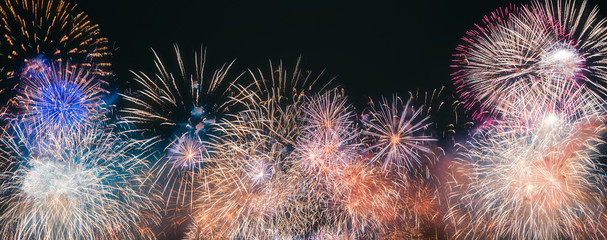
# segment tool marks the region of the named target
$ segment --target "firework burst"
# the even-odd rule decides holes
[[[300,106],[317,79],[311,79],[311,72],[301,72],[298,61],[294,71],[289,73],[281,64],[276,68],[271,65],[271,75],[264,75],[260,69],[259,75],[249,71],[253,83],[247,86],[236,85],[237,93],[232,99],[236,102],[233,107],[243,109],[238,114],[230,115],[218,124],[223,137],[218,143],[218,150],[208,168],[200,175],[204,184],[200,191],[195,194],[193,220],[193,224],[188,235],[190,239],[212,238],[226,239],[243,238],[279,238],[305,236],[318,219],[318,209],[305,192],[307,185],[294,166],[295,158],[293,153],[297,138],[302,130]]]
[[[422,108],[415,109],[410,105],[411,101],[409,100],[403,105],[402,100],[395,95],[390,103],[385,98],[380,104],[379,110],[372,106],[371,113],[371,119],[363,122],[368,129],[362,133],[371,137],[374,140],[366,150],[373,152],[374,157],[371,161],[381,160],[383,168],[400,167],[404,167],[410,169],[422,162],[422,154],[432,152],[427,143],[437,140],[423,133],[429,124],[429,116],[422,117]]]
[[[123,94],[122,96],[127,102],[126,107],[122,112],[126,120],[135,124],[139,133],[144,136],[149,145],[160,144],[165,146],[181,135],[187,134],[198,137],[202,140],[211,140],[212,127],[221,113],[228,108],[226,103],[228,99],[226,95],[230,83],[225,79],[232,64],[223,65],[220,69],[209,73],[205,71],[206,57],[206,50],[202,49],[195,54],[193,70],[186,68],[186,64],[179,48],[176,44],[174,47],[178,68],[176,72],[169,69],[154,51],[156,72],[152,75],[141,72],[133,72],[138,89],[131,95]]]
[[[457,143],[456,139],[461,136],[467,136],[470,132],[471,127],[476,123],[468,120],[467,111],[462,102],[444,86],[430,91],[422,91],[418,90],[411,93],[410,106],[417,106],[421,109],[420,118],[428,118],[431,120],[425,132],[433,138],[438,140],[434,142],[429,142],[436,145],[438,151],[444,151],[441,146],[451,148]],[[367,110],[362,116],[362,121],[368,121],[371,116]]]
[[[303,130],[295,147],[295,152],[297,161],[296,165],[303,171],[310,181],[323,186],[330,186],[335,179],[349,163],[359,156],[358,148],[360,144],[357,138],[359,135],[354,126],[353,117],[354,115],[350,106],[346,104],[346,98],[338,94],[336,89],[310,98],[302,107],[303,115],[302,119],[304,123]]]
[[[135,146],[127,140],[123,140],[119,134],[104,129],[99,125],[89,125],[85,131],[74,132],[70,135],[58,135],[46,134],[42,137],[35,137],[37,132],[14,121],[8,130],[2,138],[3,150],[1,159],[11,165],[10,170],[1,173],[2,185],[2,201],[7,206],[0,216],[2,238],[9,239],[154,239],[149,227],[158,224],[155,205],[151,200],[152,196],[142,189],[143,172],[147,167],[146,162],[130,154]]]
[[[600,172],[596,161],[599,138],[604,131],[603,119],[594,114],[573,121],[549,112],[531,122],[518,123],[504,122],[477,136],[460,154],[462,161],[471,163],[459,173],[463,176],[467,176],[467,180],[459,181],[459,189],[450,195],[452,204],[447,218],[456,223],[456,237],[461,238],[476,237],[496,239],[504,238],[529,239],[585,238],[601,238],[600,234],[604,194]]]
[[[536,17],[544,17],[550,20],[548,28],[552,34],[560,37],[557,42],[542,51],[538,62],[540,71],[546,75],[551,76],[563,77],[572,80],[581,80],[585,83],[595,86],[605,91],[604,85],[607,80],[607,62],[605,58],[607,51],[605,44],[607,44],[607,19],[600,17],[599,11],[598,7],[590,7],[585,0],[580,2],[560,0],[558,1],[539,1],[535,0],[532,4],[528,11],[531,16]]]
[[[140,88],[131,95],[122,95],[127,103],[122,113],[127,123],[133,123],[136,127],[132,132],[142,136],[141,141],[148,149],[165,149],[154,154],[160,157],[153,169],[155,174],[154,185],[161,186],[163,192],[167,197],[167,206],[172,205],[178,208],[187,205],[191,210],[192,194],[196,186],[194,179],[203,164],[215,152],[214,143],[218,133],[215,128],[217,120],[228,107],[230,101],[226,95],[230,83],[226,80],[231,64],[224,65],[219,69],[209,74],[205,69],[206,59],[206,50],[195,53],[193,69],[186,68],[186,62],[182,56],[180,49],[174,45],[178,70],[173,72],[154,51],[155,59],[156,73],[151,75],[141,72],[133,72],[136,82]]]
[[[99,118],[103,116],[103,105],[102,97],[105,92],[100,83],[94,75],[90,75],[89,69],[68,64],[60,64],[53,64],[48,70],[43,73],[35,75],[33,78],[23,81],[18,94],[13,103],[17,109],[17,115],[10,118],[22,119],[22,121],[35,127],[40,132],[52,132],[67,133],[71,131],[79,131],[81,126],[86,125],[86,123]]]
[[[258,137],[269,138],[292,150],[302,129],[302,106],[310,93],[323,90],[326,86],[318,86],[317,82],[321,79],[322,74],[315,75],[310,71],[305,71],[300,68],[301,59],[298,59],[294,68],[291,72],[283,65],[282,61],[276,66],[270,62],[270,74],[266,74],[260,69],[255,72],[249,69],[249,76],[252,82],[248,85],[237,85],[238,92],[233,98],[237,104],[242,110],[235,118],[234,124],[230,127],[236,134],[253,133]]]
[[[437,233],[442,223],[441,208],[440,199],[432,178],[428,179],[424,177],[413,178],[401,172],[397,181],[404,182],[398,186],[402,192],[401,201],[398,206],[401,214],[398,223],[387,227],[382,238],[389,239],[437,239]]]
[[[395,181],[393,173],[388,172],[384,169],[359,160],[344,167],[342,174],[335,179],[339,191],[336,192],[339,196],[335,198],[337,203],[337,207],[328,211],[338,211],[334,224],[339,228],[351,233],[360,238],[375,238],[382,235],[388,227],[396,223],[399,218],[399,209],[401,205],[402,197],[399,185],[399,181]]]
[[[9,0],[0,3],[0,21],[3,25],[0,29],[0,47],[4,54],[0,55],[0,63],[5,69],[3,78],[11,79],[16,77],[27,78],[45,69],[45,61],[67,61],[90,68],[90,74],[101,76],[111,75],[108,68],[112,65],[108,62],[108,56],[111,55],[111,50],[108,46],[108,40],[101,35],[98,25],[92,23],[87,15],[78,11],[76,5],[60,0],[41,1],[37,0]],[[17,82],[4,83],[4,87],[10,87]]]
[[[558,94],[556,86],[570,84],[576,86],[590,85],[603,89],[602,85],[607,78],[605,58],[607,51],[605,47],[607,33],[606,21],[598,18],[598,8],[587,11],[585,0],[581,5],[573,1],[558,1],[556,3],[536,1],[531,5],[501,9],[484,18],[477,28],[468,32],[463,39],[465,43],[457,47],[453,66],[456,70],[453,76],[456,85],[468,108],[474,108],[476,119],[483,119],[487,115],[508,115],[513,109],[506,109],[502,104],[517,100],[521,97],[521,92],[532,92],[539,88],[548,95]]]
[[[297,224],[296,214],[289,214],[289,210],[294,208],[295,201],[293,200],[298,194],[297,184],[294,178],[285,172],[284,159],[288,155],[280,149],[276,149],[277,144],[264,141],[249,141],[245,142],[233,142],[227,145],[215,159],[213,166],[206,171],[203,178],[204,185],[198,192],[194,205],[194,223],[189,234],[189,239],[265,239],[283,236],[291,236],[292,226]]]

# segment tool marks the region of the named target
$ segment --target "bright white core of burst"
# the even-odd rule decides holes
[[[89,169],[78,165],[72,165],[57,161],[41,160],[33,160],[30,168],[25,174],[21,188],[27,195],[27,196],[38,200],[57,199],[62,199],[69,200],[76,197],[83,192],[83,188],[91,184],[96,177],[93,169]]]
[[[203,152],[205,148],[203,144],[197,137],[193,137],[189,135],[182,136],[175,142],[169,147],[167,158],[168,162],[176,166],[183,168],[190,168],[194,167],[196,163],[202,162],[203,158]]]
[[[546,116],[543,122],[544,126],[553,126],[559,123],[560,122],[560,118],[555,114],[548,114],[550,115]]]
[[[267,175],[268,164],[263,160],[261,159],[256,159],[255,158],[249,167],[250,168],[248,172],[247,173],[252,181],[258,183],[266,179]]]
[[[563,46],[547,52],[542,59],[541,63],[542,67],[550,73],[555,73],[564,75],[566,77],[571,77],[581,70],[581,66],[583,62],[582,58],[575,50],[568,46]]]
[[[567,49],[557,49],[551,56],[552,60],[556,62],[570,62],[575,60],[576,59],[576,55],[574,52]]]

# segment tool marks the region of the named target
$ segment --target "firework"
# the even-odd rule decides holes
[[[211,139],[212,127],[221,113],[226,110],[228,99],[226,95],[230,83],[226,80],[231,64],[224,65],[219,69],[209,74],[205,69],[206,59],[206,49],[195,53],[193,70],[186,68],[184,59],[179,48],[175,45],[176,62],[180,69],[173,72],[154,51],[156,72],[152,75],[141,72],[133,72],[138,89],[131,95],[123,94],[122,96],[127,102],[126,107],[122,112],[125,119],[135,124],[137,132],[144,136],[149,145],[163,143],[162,146],[185,134],[205,140]]]
[[[359,135],[354,127],[353,114],[350,106],[346,104],[346,98],[338,94],[336,90],[334,90],[309,98],[305,105],[302,106],[304,127],[295,146],[296,164],[311,181],[322,186],[328,186],[341,172],[346,166],[359,156],[358,151],[359,143],[357,138]]]
[[[238,104],[234,104],[243,110],[237,115],[231,129],[238,134],[247,133],[254,133],[258,137],[269,138],[292,150],[302,129],[302,107],[307,96],[314,92],[323,90],[329,84],[330,80],[324,85],[318,85],[322,73],[316,75],[309,71],[305,71],[300,68],[301,59],[298,59],[292,71],[287,70],[281,61],[276,67],[270,62],[270,74],[266,74],[260,69],[255,72],[249,69],[249,77],[253,82],[249,85],[236,85],[238,93],[233,97]]]
[[[359,160],[345,167],[342,174],[335,179],[339,189],[336,193],[337,207],[327,211],[338,211],[335,222],[333,224],[337,227],[353,234],[359,238],[376,238],[379,234],[383,234],[387,227],[396,223],[399,217],[399,209],[401,206],[402,196],[400,190],[399,182],[393,178],[394,174],[389,172],[384,169]]]
[[[482,23],[477,25],[476,29],[469,31],[463,39],[465,43],[457,47],[457,53],[453,66],[457,70],[452,76],[468,108],[476,108],[475,117],[482,119],[485,114],[507,115],[516,110],[505,108],[503,104],[518,100],[521,96],[521,92],[531,92],[539,88],[548,96],[558,94],[556,86],[570,84],[577,87],[587,85],[603,88],[601,84],[607,79],[604,57],[607,53],[604,47],[607,34],[605,22],[597,17],[598,9],[587,11],[585,2],[579,5],[573,1],[559,1],[555,4],[536,1],[531,6],[511,7],[499,10],[484,18]]]
[[[540,71],[544,75],[561,77],[570,80],[577,80],[599,88],[604,91],[604,84],[607,79],[607,62],[604,58],[607,54],[607,48],[604,47],[607,42],[607,19],[599,17],[599,7],[590,8],[585,0],[580,2],[559,0],[560,1],[534,1],[527,11],[533,17],[545,17],[550,20],[548,29],[552,34],[561,37],[556,42],[541,52],[538,63]]]
[[[384,168],[397,167],[404,167],[410,169],[417,165],[421,164],[421,154],[433,151],[428,146],[428,142],[435,141],[432,137],[424,134],[424,131],[430,123],[428,123],[429,116],[422,118],[421,113],[423,108],[415,109],[410,105],[411,101],[409,100],[403,105],[402,100],[395,95],[390,103],[384,98],[380,104],[379,111],[374,106],[371,111],[371,119],[363,122],[366,126],[368,130],[364,131],[364,134],[372,137],[373,141],[366,151],[373,151],[374,157],[371,161],[381,160]]]
[[[14,79],[18,77],[25,78],[45,70],[45,61],[67,61],[89,68],[91,74],[101,76],[110,76],[108,57],[111,53],[111,49],[107,46],[109,41],[101,35],[98,25],[92,23],[87,15],[78,11],[76,5],[60,0],[43,1],[37,0],[8,0],[0,3],[0,21],[2,25],[0,29],[0,47],[2,51],[0,63],[4,68],[4,74],[1,78]],[[16,82],[12,81],[8,83],[4,83],[4,87],[12,87]]]
[[[352,120],[353,116],[350,106],[347,105],[347,99],[335,89],[319,95],[307,99],[306,104],[301,108],[305,116],[301,118],[306,124],[305,131],[309,133],[321,132],[325,135],[334,136],[344,135],[350,131],[354,125]]]
[[[327,227],[323,227],[312,234],[310,238],[312,240],[351,240],[356,239],[354,235],[352,233],[339,231]]]
[[[543,112],[543,116],[538,116],[534,121],[518,122],[504,122],[478,135],[459,153],[464,167],[460,169],[459,174],[466,177],[457,181],[455,190],[450,196],[451,205],[447,218],[453,221],[457,238],[485,238],[498,239],[505,238],[526,239],[603,238],[600,234],[604,195],[600,171],[596,160],[600,136],[604,131],[603,120],[596,114],[573,120],[548,112]]]
[[[432,178],[428,179],[424,177],[411,178],[411,176],[400,174],[400,182],[406,182],[399,187],[406,186],[402,193],[402,201],[399,207],[401,214],[398,224],[391,226],[389,230],[385,230],[386,234],[383,238],[392,239],[437,239],[438,228],[442,222],[440,204],[440,199],[437,192]]]
[[[97,80],[95,76],[90,74],[89,69],[68,64],[60,64],[53,64],[48,70],[43,73],[35,75],[33,78],[23,81],[20,88],[19,93],[14,100],[14,104],[18,109],[16,110],[17,114],[12,118],[22,119],[22,121],[35,127],[40,132],[52,132],[67,133],[71,131],[78,131],[81,126],[95,119],[98,119],[103,116],[102,104],[103,106],[102,96],[105,91],[101,87],[101,83]]]
[[[478,115],[486,111],[494,113],[494,108],[503,102],[511,99],[510,94],[516,93],[518,89],[527,88],[536,84],[543,85],[537,82],[537,74],[533,65],[535,58],[539,57],[539,51],[544,48],[548,48],[552,43],[557,41],[556,37],[549,34],[543,19],[533,20],[522,18],[521,8],[512,6],[508,8],[498,10],[485,17],[476,29],[469,31],[463,39],[464,44],[458,46],[453,65],[456,69],[453,78],[462,97],[469,108],[476,104],[481,104]]]
[[[189,239],[264,239],[281,236],[290,236],[293,225],[297,224],[296,214],[288,214],[296,202],[293,200],[298,192],[297,185],[294,178],[284,171],[284,159],[286,154],[280,149],[275,149],[277,145],[266,141],[259,142],[250,141],[241,143],[235,142],[228,145],[216,159],[204,176],[204,185],[198,192],[193,213],[194,223],[189,234]]]
[[[193,224],[188,235],[189,239],[214,238],[222,239],[255,238],[280,238],[305,236],[315,224],[319,217],[318,205],[306,193],[307,185],[295,165],[294,147],[303,127],[301,120],[302,112],[300,108],[308,91],[314,86],[316,79],[311,80],[311,73],[299,70],[299,60],[294,71],[288,73],[281,63],[276,70],[271,64],[271,75],[264,75],[260,69],[258,75],[249,70],[253,82],[249,85],[236,85],[237,93],[231,98],[235,101],[234,108],[242,109],[238,114],[230,115],[221,121],[217,126],[223,137],[216,146],[219,150],[201,176],[201,180],[204,184],[197,193],[194,201]]]
[[[558,126],[565,123],[574,123],[586,119],[596,117],[605,112],[605,108],[604,101],[600,99],[591,91],[586,87],[578,87],[567,84],[552,86],[553,90],[546,90],[543,88],[529,89],[525,91],[519,90],[517,100],[504,103],[504,109],[511,109],[509,114],[504,116],[500,122],[506,122],[509,124],[521,125],[523,129],[532,126],[549,126],[553,125]]]
[[[177,203],[176,207],[187,205],[191,206],[192,194],[196,186],[194,179],[205,161],[215,151],[214,142],[218,132],[215,129],[216,121],[227,108],[229,100],[226,94],[230,83],[226,80],[231,64],[224,65],[219,69],[210,73],[205,71],[206,57],[206,50],[195,53],[193,69],[188,69],[179,48],[174,45],[178,69],[174,72],[162,62],[159,56],[154,51],[156,72],[152,75],[141,72],[133,72],[138,88],[132,95],[122,95],[127,102],[122,112],[125,122],[134,124],[136,128],[131,131],[138,134],[142,143],[154,152],[161,159],[154,165],[154,174],[159,177],[154,178],[154,185],[160,186],[167,197],[167,207],[171,203]],[[166,150],[156,152],[156,148]]]
[[[152,196],[142,189],[143,172],[147,167],[146,162],[130,154],[135,146],[117,133],[102,129],[101,125],[89,125],[85,131],[74,132],[70,135],[57,135],[47,134],[42,137],[31,137],[37,135],[34,130],[14,121],[10,128],[2,138],[3,149],[2,160],[10,164],[11,168],[0,175],[2,183],[2,201],[7,206],[0,216],[0,235],[6,239],[153,239],[150,229],[151,224],[157,224],[155,204],[151,201]]]
[[[299,140],[304,129],[304,105],[306,101],[306,95],[315,87],[320,76],[314,77],[310,71],[301,71],[299,59],[295,68],[290,74],[283,66],[281,62],[276,70],[274,66],[270,65],[271,76],[264,75],[259,69],[259,76],[250,71],[253,84],[246,86],[238,86],[240,92],[235,98],[244,110],[233,116],[231,120],[222,122],[225,135],[234,138],[237,142],[260,141],[269,141],[275,144],[274,148],[279,149],[290,156],[299,150],[301,146]],[[296,157],[285,158],[290,162],[284,166],[295,166]]]

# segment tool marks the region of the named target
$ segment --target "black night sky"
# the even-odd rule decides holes
[[[280,59],[291,68],[298,56],[302,54],[304,68],[317,72],[326,69],[325,79],[336,76],[335,83],[344,86],[355,101],[359,101],[365,96],[389,95],[396,92],[403,93],[417,89],[426,90],[450,84],[449,77],[451,56],[464,33],[485,15],[498,8],[528,1],[358,1],[205,1],[174,0],[170,1],[122,0],[77,2],[82,10],[90,16],[117,47],[113,59],[114,68],[120,81],[129,81],[132,77],[128,70],[152,71],[153,63],[151,48],[155,48],[164,59],[173,59],[172,45],[177,42],[186,54],[196,50],[203,44],[207,47],[208,67],[218,66],[225,62],[237,59],[234,71],[242,72],[249,68],[267,68],[269,59],[276,61]],[[589,5],[607,9],[607,4],[592,0]]]

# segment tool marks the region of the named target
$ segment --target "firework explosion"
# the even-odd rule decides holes
[[[341,174],[345,167],[353,161],[359,155],[357,151],[358,145],[361,145],[357,141],[357,133],[352,119],[353,115],[351,109],[346,103],[346,99],[337,95],[336,91],[329,91],[327,93],[310,98],[302,108],[304,127],[299,140],[295,146],[295,150],[297,157],[297,165],[303,172],[311,182],[315,182],[321,186],[330,186],[335,179]],[[334,195],[330,189],[331,192],[322,194]]]
[[[12,135],[3,137],[2,161],[10,165],[13,170],[2,173],[2,201],[8,206],[0,216],[2,235],[5,239],[131,239],[151,239],[152,235],[147,226],[153,226],[156,220],[154,204],[142,189],[143,172],[148,165],[145,161],[131,154],[134,145],[117,134],[103,130],[104,126],[90,125],[83,131],[75,132],[70,135],[56,135],[47,134],[39,138],[33,129],[15,123],[4,133]]]
[[[356,162],[345,167],[342,175],[335,179],[339,189],[337,200],[338,205],[336,211],[338,211],[337,220],[335,224],[338,229],[343,229],[350,233],[357,238],[376,238],[385,231],[387,227],[395,223],[399,216],[400,201],[402,201],[400,192],[399,181],[395,181],[390,175],[378,167],[361,162]]]
[[[211,132],[211,125],[216,122],[218,116],[228,107],[225,102],[230,99],[225,97],[227,86],[232,82],[225,79],[232,64],[223,65],[220,69],[211,72],[205,71],[206,57],[206,50],[202,49],[194,54],[193,69],[186,69],[186,62],[182,56],[180,49],[175,45],[176,62],[178,67],[177,71],[171,71],[170,65],[166,65],[154,51],[155,61],[155,72],[151,74],[142,72],[133,72],[138,90],[131,94],[123,94],[123,98],[128,101],[127,108],[123,109],[124,118],[136,125],[135,131],[140,132],[150,144],[160,144],[165,147],[182,135],[188,135],[205,140],[212,138],[206,134]]]
[[[557,3],[536,1],[532,5],[514,6],[499,10],[484,18],[482,23],[477,25],[476,29],[469,31],[463,39],[465,43],[457,47],[457,52],[453,65],[456,69],[453,78],[467,107],[476,109],[475,117],[483,119],[488,115],[507,115],[516,110],[503,105],[520,98],[521,91],[530,93],[539,88],[549,96],[559,94],[557,86],[567,84],[578,86],[588,85],[603,90],[603,84],[607,78],[605,72],[605,40],[607,35],[605,20],[597,18],[598,8],[588,11],[584,2],[580,5],[572,1],[557,1]],[[536,95],[523,96],[534,98]]]
[[[2,84],[3,88],[12,87],[18,83],[19,78],[29,78],[47,69],[47,61],[69,61],[80,66],[89,68],[88,72],[92,75],[103,76],[111,75],[110,69],[111,65],[108,61],[108,56],[112,54],[108,44],[108,40],[101,35],[99,27],[91,22],[87,15],[77,10],[76,5],[62,0],[39,1],[35,0],[8,0],[0,2],[0,21],[3,25],[0,29],[0,47],[3,53],[0,57],[0,63],[3,67],[3,75],[0,79],[13,80]]]
[[[71,131],[81,131],[80,126],[84,125],[101,115],[103,102],[102,96],[105,91],[101,88],[101,84],[94,75],[89,75],[88,69],[67,64],[54,65],[44,72],[22,82],[19,93],[12,103],[19,110],[15,110],[20,114],[15,114],[10,118],[22,118],[22,121],[35,127],[38,132],[48,132],[53,134],[60,133],[67,133]]]
[[[597,8],[586,12],[586,3],[578,4],[572,1],[542,2],[537,1],[529,5],[499,10],[484,19],[483,23],[464,38],[465,44],[459,46],[455,62],[456,72],[453,77],[468,106],[481,104],[474,117],[487,119],[486,114],[499,117],[460,148],[449,187],[449,209],[445,219],[452,222],[454,238],[519,239],[555,239],[604,238],[601,227],[604,215],[603,171],[599,162],[601,138],[604,133],[604,101],[599,97],[605,77],[604,70],[604,51],[605,21],[597,18]]]
[[[194,191],[198,185],[194,179],[202,167],[215,150],[214,143],[218,133],[214,128],[217,120],[226,109],[229,99],[225,96],[229,82],[225,80],[231,65],[225,65],[208,75],[205,70],[206,54],[204,49],[194,54],[194,69],[186,69],[184,61],[179,48],[174,46],[178,68],[177,72],[171,72],[169,67],[164,64],[154,51],[155,59],[156,73],[150,75],[142,72],[134,73],[136,82],[141,89],[130,95],[123,95],[128,107],[123,110],[125,122],[134,124],[136,128],[130,131],[136,134],[142,136],[141,141],[149,149],[165,149],[154,154],[160,158],[152,169],[157,178],[151,178],[154,185],[160,186],[162,191],[167,197],[166,206],[174,207],[187,206],[190,210]],[[175,220],[179,222],[184,220]]]
[[[217,157],[215,166],[210,168],[204,178],[205,185],[201,189],[195,202],[194,225],[190,234],[190,239],[234,239],[238,238],[251,239],[264,239],[290,235],[291,225],[297,223],[296,216],[289,216],[290,211],[296,203],[293,199],[297,193],[295,181],[284,169],[284,153],[279,149],[275,149],[276,145],[266,142],[233,142],[228,145],[221,155]]]
[[[459,228],[456,236],[464,238],[473,237],[498,239],[503,238],[532,239],[583,238],[598,237],[603,211],[604,188],[600,176],[600,170],[596,161],[599,136],[604,132],[603,119],[592,117],[571,122],[550,113],[540,118],[533,124],[526,126],[514,126],[504,123],[479,135],[462,150],[461,160],[470,164],[461,174],[467,176],[467,180],[461,182],[462,191],[455,191],[451,198],[454,203],[450,211]]]
[[[375,150],[373,160],[382,159],[384,168],[403,165],[407,168],[412,168],[413,166],[421,163],[420,153],[428,153],[432,150],[426,146],[428,142],[437,141],[429,136],[424,135],[423,130],[431,123],[427,123],[429,116],[421,118],[422,107],[417,110],[410,106],[411,100],[407,101],[403,106],[401,99],[395,95],[390,103],[384,98],[380,104],[379,110],[372,108],[370,121],[364,121],[368,128],[365,134],[373,138],[374,142],[367,150]]]
[[[253,84],[246,86],[238,86],[239,92],[235,98],[244,110],[219,124],[224,137],[218,145],[220,149],[209,169],[203,172],[204,185],[196,196],[194,217],[194,223],[189,234],[190,239],[281,238],[292,236],[304,236],[316,220],[317,211],[310,211],[311,200],[304,191],[305,181],[294,167],[295,157],[294,151],[295,141],[302,128],[300,118],[302,114],[299,106],[304,98],[304,91],[313,86],[314,81],[309,82],[310,73],[304,74],[299,70],[299,61],[291,74],[280,64],[276,72],[271,64],[271,74],[268,78],[262,74],[250,74]]]
[[[371,100],[362,107],[347,96],[346,87],[330,87],[332,80],[302,69],[300,58],[292,69],[270,62],[269,69],[251,69],[233,74],[234,61],[208,72],[205,48],[195,52],[190,63],[175,44],[175,62],[168,64],[154,51],[154,72],[132,71],[134,82],[118,95],[108,91],[111,69],[106,57],[112,54],[98,28],[74,5],[63,1],[7,0],[0,4],[0,61],[3,65],[2,87],[16,91],[1,109],[0,156],[0,236],[4,239],[153,239],[171,236],[166,229],[171,227],[183,239],[586,239],[605,239],[606,201],[602,155],[605,130],[605,83],[607,79],[607,20],[599,18],[598,8],[589,8],[585,2],[550,0],[497,9],[464,35],[453,59],[453,80],[459,100],[444,87],[429,92],[413,91],[403,99],[398,94]],[[112,94],[122,97],[117,107],[109,104]]]

